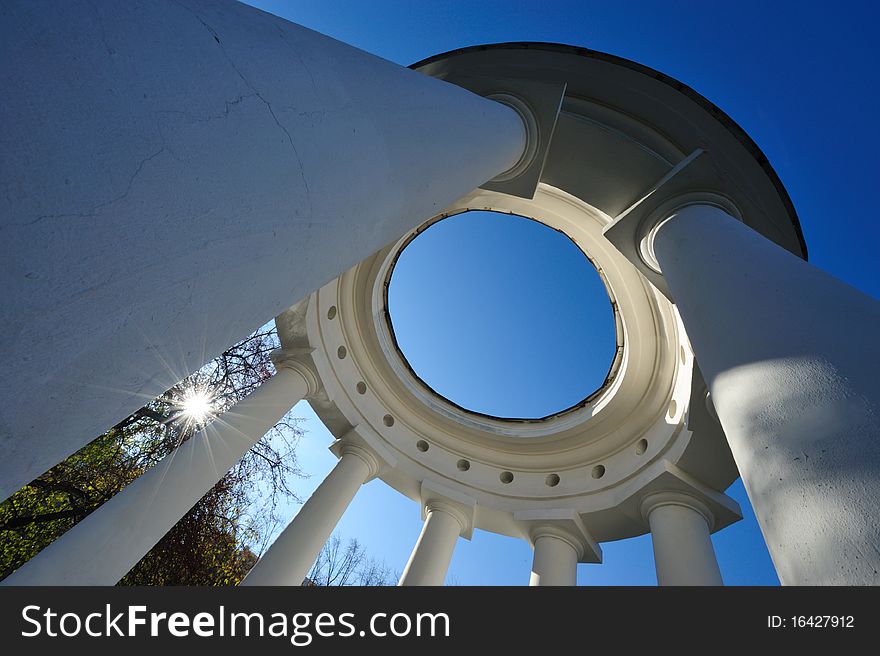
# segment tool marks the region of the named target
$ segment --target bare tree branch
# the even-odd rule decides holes
[[[367,556],[366,550],[354,537],[343,547],[341,538],[337,535],[333,535],[321,551],[304,584],[318,586],[382,586],[394,584],[390,572],[386,566]]]

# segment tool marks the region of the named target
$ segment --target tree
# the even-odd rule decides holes
[[[339,535],[333,535],[322,549],[306,580],[302,585],[313,586],[385,586],[394,584],[396,578],[392,578],[390,570],[385,565],[368,556],[363,546],[354,538],[350,539],[343,549]]]
[[[277,335],[271,323],[246,338],[42,475],[0,504],[0,579],[4,578],[196,433],[208,420],[230,408],[273,374],[269,353],[279,346]],[[295,445],[302,432],[295,419],[288,416],[265,435],[154,547],[119,583],[143,585],[233,585],[239,582],[257,559],[250,545],[258,545],[279,521],[275,511],[280,501],[297,498],[288,485],[289,477],[302,475],[296,464]],[[203,403],[204,412],[194,413],[186,407],[196,394]]]

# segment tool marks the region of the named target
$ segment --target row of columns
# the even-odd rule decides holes
[[[275,355],[277,373],[227,413],[181,445],[171,454],[37,555],[2,583],[6,585],[114,585],[266,432],[300,400],[315,393],[319,382],[309,366],[281,352]],[[241,585],[300,585],[361,486],[378,475],[383,467],[381,459],[364,445],[342,441],[336,465],[245,578]],[[721,581],[710,540],[711,514],[703,504],[684,495],[669,493],[649,496],[642,504],[643,514],[652,531],[659,584],[720,585]],[[466,512],[455,502],[433,498],[424,503],[425,518],[423,528],[400,580],[400,586],[438,586],[444,583],[458,537],[467,531],[470,523]],[[555,522],[536,522],[528,532],[535,551],[530,586],[576,585],[577,564],[586,550],[584,538]]]
[[[299,401],[318,392],[319,380],[300,354],[280,350],[272,355],[278,372],[233,408],[177,448],[162,461],[34,557],[4,581],[3,585],[112,585],[122,578],[183,515],[276,423]],[[300,585],[361,486],[378,475],[383,467],[382,459],[365,445],[344,439],[339,443],[337,464],[245,578],[241,585]],[[712,515],[703,503],[680,493],[653,494],[642,502],[642,515],[651,528],[659,584],[713,585],[722,583],[710,538]],[[433,496],[424,503],[424,526],[400,580],[400,586],[438,586],[444,583],[458,537],[466,533],[471,525],[466,510],[458,503]],[[529,521],[528,536],[534,549],[530,586],[576,585],[577,565],[588,547],[586,529],[571,530],[567,521]]]
[[[714,206],[686,206],[657,229],[653,249],[680,310],[775,563],[783,583],[875,582],[874,559],[865,558],[859,547],[877,537],[873,499],[880,495],[877,471],[880,432],[869,411],[877,406],[875,386],[857,360],[873,347],[867,339],[856,340],[857,348],[840,334],[831,335],[843,314],[851,333],[862,319],[880,319],[877,303],[787,253]],[[256,441],[297,402],[315,391],[318,380],[306,365],[280,358],[278,374],[6,579],[5,585],[112,584],[122,577]],[[380,473],[380,459],[363,446],[343,445],[340,461],[249,575],[243,584],[299,584],[361,485]],[[681,493],[659,493],[644,499],[640,508],[652,534],[658,581],[661,585],[719,585],[722,581],[711,542],[712,514],[700,500]],[[400,581],[401,585],[438,585],[443,583],[457,538],[468,524],[453,503],[428,502],[424,527]],[[548,524],[529,533],[535,551],[530,585],[574,585],[579,541]],[[831,326],[807,322],[798,309],[810,304],[827,305]],[[783,295],[804,301],[782,311]],[[723,312],[715,296],[730,304]],[[838,503],[843,493],[849,505]]]
[[[339,462],[244,580],[241,585],[300,585],[361,485],[379,474],[380,462],[370,450],[361,446],[345,445]],[[650,494],[642,503],[642,515],[649,524],[653,541],[658,583],[662,586],[683,585],[706,586],[723,585],[710,536],[713,520],[712,514],[702,502],[690,495],[678,492]],[[399,586],[440,586],[444,583],[458,538],[468,529],[469,523],[465,514],[455,502],[433,499],[425,503],[425,518],[422,530],[399,582]],[[529,586],[573,586],[577,584],[577,565],[584,554],[584,540],[557,523],[539,523],[528,532],[534,551]]]

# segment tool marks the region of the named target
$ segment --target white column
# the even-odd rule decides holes
[[[680,493],[659,493],[648,496],[641,505],[641,510],[650,527],[658,582],[659,586],[719,586],[723,583],[710,535],[711,525],[714,521],[708,508],[698,500]]]
[[[345,511],[362,485],[378,473],[379,465],[377,458],[368,450],[359,446],[343,446],[341,459],[241,583],[246,586],[261,585],[279,585],[298,586],[302,584],[311,567]]]
[[[468,524],[461,512],[450,504],[438,501],[430,501],[425,505],[426,515],[422,531],[401,577],[399,586],[439,586],[443,585],[458,537]]]
[[[289,364],[279,368],[276,374],[201,431],[182,444],[165,458],[48,546],[4,581],[3,585],[113,585],[132,568],[249,449],[298,402],[316,388],[316,379],[303,365],[293,369]]]
[[[59,3],[49,11],[34,11],[26,2],[5,5],[0,28],[0,74],[5,95],[0,110],[0,275],[3,283],[0,336],[0,501],[262,324],[479,185],[515,165],[524,152],[527,130],[516,111],[232,0],[155,0],[143,3],[97,0]]]
[[[579,558],[578,548],[573,541],[562,533],[551,528],[539,529],[533,532],[534,554],[529,586],[575,586],[577,582],[577,565]]]
[[[880,377],[880,303],[796,257],[715,207],[695,204],[680,210],[658,228],[653,248],[685,326],[781,580],[784,584],[841,585],[880,584],[880,504]],[[839,217],[839,230],[848,230],[844,218]]]

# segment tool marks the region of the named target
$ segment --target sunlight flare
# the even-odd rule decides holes
[[[194,426],[203,424],[213,417],[216,413],[215,403],[216,399],[207,389],[189,388],[179,401],[180,413],[187,423]]]

